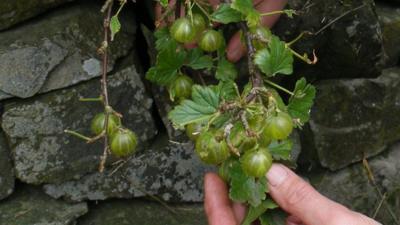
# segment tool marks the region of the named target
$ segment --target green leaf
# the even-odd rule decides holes
[[[287,10],[283,10],[286,15],[290,18],[293,18],[293,15],[296,14],[296,11],[291,9],[285,9]]]
[[[241,225],[250,225],[256,220],[269,209],[274,209],[278,207],[278,206],[273,200],[268,198],[269,199],[264,200],[259,206],[255,207],[252,206],[249,208],[245,218]]]
[[[230,62],[224,57],[219,60],[219,61],[215,76],[216,78],[217,79],[222,81],[235,80],[237,77],[238,73],[234,64]]]
[[[231,5],[231,9],[232,8],[238,11],[244,15],[249,26],[251,27],[255,27],[260,24],[261,17],[260,13],[256,10],[255,9],[253,5],[253,1],[251,0],[233,0]]]
[[[235,10],[231,8],[229,4],[223,3],[224,4],[220,4],[216,11],[211,15],[211,18],[215,21],[220,23],[225,24],[242,21],[242,14]]]
[[[253,5],[253,1],[251,0],[233,0],[231,4],[231,8],[232,8],[247,16],[247,15],[255,10]]]
[[[196,70],[201,69],[211,69],[213,65],[213,59],[208,55],[204,55],[204,53],[198,48],[194,48],[196,49],[191,49],[188,53],[187,59],[187,63],[184,64]]]
[[[286,48],[285,43],[275,36],[273,36],[269,44],[268,48],[257,51],[255,55],[254,62],[267,77],[272,77],[279,73],[282,74],[289,75],[293,73],[293,56],[289,49]]]
[[[168,6],[168,0],[159,0],[161,6],[165,8]]]
[[[259,206],[266,197],[267,185],[267,181],[265,177],[263,177],[257,180],[255,178],[247,176],[243,171],[241,167],[240,162],[236,161],[230,169],[229,173],[229,177],[231,177],[230,197],[233,201],[244,203],[248,203],[252,206],[255,207]]]
[[[172,122],[175,127],[181,128],[186,125],[190,123],[195,123],[201,121],[205,121],[209,119],[217,113],[219,105],[220,99],[219,92],[213,88],[207,86],[205,87],[197,85],[194,85],[192,89],[192,100],[185,100],[179,105],[174,108],[168,115],[169,118]]]
[[[274,159],[279,160],[290,160],[290,156],[292,151],[293,145],[293,141],[289,139],[286,139],[286,140],[278,142],[277,141],[273,141],[269,146],[268,148],[270,152]]]
[[[286,223],[286,219],[288,215],[283,211],[281,209],[277,208],[277,209],[270,210],[265,212],[260,218],[261,225],[285,225]]]
[[[316,93],[316,88],[312,85],[307,83],[305,78],[301,78],[301,79],[297,81],[295,86],[294,95],[289,99],[288,110],[289,114],[295,119],[299,120],[300,124],[304,124],[305,123],[309,120],[310,116],[310,112]]]
[[[160,85],[167,85],[176,79],[179,70],[182,66],[187,55],[183,48],[175,42],[170,42],[170,44],[163,49],[158,55],[156,65],[147,72],[146,77],[147,79]]]
[[[120,31],[121,27],[121,25],[117,15],[115,15],[111,18],[110,23],[111,39],[111,41],[113,41],[116,34]]]
[[[220,92],[221,99],[225,100],[226,101],[232,101],[239,97],[238,92],[238,88],[235,82],[231,80],[227,80],[229,81],[221,81],[218,85]]]
[[[154,35],[156,39],[156,47],[157,51],[161,51],[165,49],[169,46],[177,42],[170,36],[170,34],[168,28],[164,27],[164,28],[157,29],[154,33]]]

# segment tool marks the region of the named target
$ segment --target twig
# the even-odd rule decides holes
[[[379,204],[378,205],[378,206],[375,211],[372,217],[372,219],[375,219],[381,208],[384,202],[386,201],[387,193],[384,193],[384,194]]]
[[[347,15],[360,9],[366,6],[366,4],[364,4],[362,5],[347,11],[338,17],[334,19],[330,22],[321,28],[321,29],[314,33],[314,35],[318,35],[319,34],[326,29],[331,26],[331,25]]]
[[[240,157],[240,153],[233,145],[230,140],[231,129],[233,128],[233,124],[231,123],[230,123],[225,127],[224,132],[224,134],[226,142],[230,151],[235,155],[239,157]]]
[[[392,210],[385,199],[385,196],[384,196],[379,188],[376,183],[374,176],[367,160],[365,156],[363,159],[363,165],[367,173],[368,177],[368,178],[374,187],[378,196],[382,199],[381,200],[387,209],[390,215],[397,225],[400,225],[400,223],[396,215]]]
[[[107,13],[104,19],[103,26],[104,32],[104,36],[103,43],[107,43],[102,45],[107,47],[102,49],[102,74],[101,85],[103,101],[105,112],[105,118],[104,125],[105,129],[104,142],[104,146],[103,155],[101,156],[101,160],[99,166],[99,172],[104,172],[105,165],[107,158],[109,141],[108,138],[108,128],[107,130],[110,115],[113,111],[109,104],[108,92],[107,87],[107,83],[108,61],[108,52],[109,32],[109,28],[113,2],[108,5]]]

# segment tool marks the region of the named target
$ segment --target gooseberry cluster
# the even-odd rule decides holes
[[[120,117],[113,114],[109,115],[107,127],[107,134],[110,141],[110,149],[112,154],[118,157],[126,157],[133,154],[135,152],[137,145],[137,137],[135,133],[127,128],[123,128]],[[106,117],[105,113],[99,113],[92,119],[91,124],[91,130],[93,134],[97,136],[105,134],[105,123]]]
[[[311,61],[306,54],[299,54],[292,48],[292,44],[299,40],[302,35],[290,42],[285,42],[261,25],[261,16],[284,14],[291,17],[294,13],[291,9],[261,14],[255,9],[251,0],[236,0],[223,2],[215,9],[206,4],[205,1],[189,0],[184,1],[185,16],[180,16],[180,9],[170,7],[169,1],[159,1],[165,7],[162,19],[165,26],[158,27],[155,33],[157,55],[156,64],[147,71],[146,78],[156,84],[167,88],[174,107],[167,115],[176,129],[185,129],[187,135],[194,143],[196,155],[205,163],[218,166],[220,175],[230,186],[230,198],[235,201],[250,204],[250,209],[243,225],[260,218],[262,224],[270,224],[262,219],[267,210],[276,207],[267,196],[265,192],[267,183],[265,175],[271,167],[274,160],[287,161],[291,159],[292,142],[290,136],[295,128],[300,128],[309,120],[309,113],[317,90],[303,78],[297,81],[292,91],[274,82],[274,77],[281,74],[292,75],[294,56],[310,64],[316,63],[316,57]],[[248,79],[238,76],[236,65],[226,59],[226,41],[222,31],[226,24],[237,24],[241,31],[241,40],[247,48],[248,71],[249,75]],[[169,12],[176,11],[175,22],[168,22]],[[289,95],[286,101],[281,97],[281,93]]]

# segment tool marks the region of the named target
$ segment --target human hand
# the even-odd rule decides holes
[[[246,52],[245,46],[243,44],[240,39],[240,33],[238,32],[232,36],[227,46],[227,58],[232,62],[237,62]],[[254,2],[256,9],[262,13],[281,10],[283,9],[287,2],[287,0],[255,0]],[[271,28],[275,24],[279,17],[279,14],[275,15],[262,17],[261,23],[265,26]],[[160,5],[156,5],[156,19],[160,18],[161,13],[161,9]],[[208,0],[213,7],[216,8],[220,2],[219,0]],[[175,4],[175,0],[171,0],[169,4],[173,5]]]
[[[359,213],[352,211],[341,205],[328,199],[319,193],[310,185],[285,166],[275,163],[267,174],[269,193],[279,206],[286,211],[289,215],[286,221],[286,225],[379,225],[379,223]],[[233,203],[229,200],[227,187],[223,180],[213,173],[210,173],[205,175],[205,210],[210,225],[239,225],[244,218],[246,209],[243,205],[237,203]]]

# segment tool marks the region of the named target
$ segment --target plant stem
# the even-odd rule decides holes
[[[104,127],[106,128],[108,127],[109,117],[112,112],[109,102],[107,83],[108,59],[108,47],[105,47],[102,52],[102,74],[101,85],[103,102],[104,106],[105,115]],[[103,22],[104,36],[103,43],[107,43],[106,46],[108,46],[109,38],[109,28],[113,2],[111,2],[108,6],[107,12]],[[109,141],[108,138],[108,129],[105,129],[104,142],[104,149],[99,166],[99,172],[103,172],[105,167],[105,165],[107,158]]]
[[[79,133],[71,130],[64,130],[65,133],[69,134],[84,140],[86,141],[90,141],[92,139]]]
[[[270,16],[280,14],[286,14],[289,12],[286,10],[281,10],[277,11],[273,11],[265,13],[259,14],[262,16]],[[294,14],[295,14],[295,11],[293,10],[290,11]]]
[[[283,91],[288,94],[292,96],[294,95],[294,93],[279,85],[271,81],[267,80],[265,80],[265,82],[274,87],[282,91]]]
[[[80,98],[79,101],[84,102],[99,102],[103,101],[103,99],[101,96],[97,98]]]

